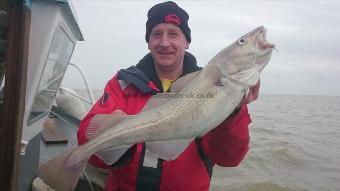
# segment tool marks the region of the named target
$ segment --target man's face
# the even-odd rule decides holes
[[[161,23],[153,27],[151,31],[149,40],[148,45],[149,50],[150,50],[156,64],[158,68],[164,69],[166,70],[170,70],[174,68],[181,67],[184,58],[185,50],[190,46],[186,39],[184,34],[179,27],[172,24],[166,23]]]

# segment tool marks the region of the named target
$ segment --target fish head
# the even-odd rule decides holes
[[[249,87],[255,86],[258,81],[260,77],[260,73],[268,63],[271,57],[272,50],[275,48],[275,45],[270,43],[266,40],[266,36],[267,30],[262,26],[261,26],[242,36],[229,46],[220,52],[218,56],[218,65],[224,76],[244,86]]]

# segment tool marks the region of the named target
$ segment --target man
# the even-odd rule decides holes
[[[157,153],[152,153],[144,143],[140,143],[121,148],[102,151],[91,157],[89,162],[97,167],[110,169],[106,184],[106,190],[122,190],[126,191],[143,190],[157,190],[194,191],[209,190],[210,180],[214,164],[229,167],[237,166],[244,157],[248,150],[249,138],[248,126],[251,121],[248,112],[246,104],[256,99],[259,85],[250,92],[248,99],[244,99],[238,108],[220,125],[202,137],[197,137],[176,159],[168,161],[157,157]],[[83,144],[89,140],[87,128],[92,117],[97,114],[108,113],[122,113],[130,115],[139,113],[152,95],[156,93],[169,91],[172,82],[181,76],[202,69],[197,66],[195,57],[186,51],[191,41],[191,33],[188,23],[189,15],[174,2],[163,2],[154,6],[149,10],[145,36],[150,53],[140,60],[138,64],[127,69],[120,70],[106,85],[104,94],[82,121],[78,131],[79,144]]]

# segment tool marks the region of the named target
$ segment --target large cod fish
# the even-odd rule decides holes
[[[141,142],[154,143],[165,141],[187,140],[191,140],[198,136],[203,135],[216,127],[228,117],[242,100],[243,96],[247,94],[249,87],[255,86],[259,80],[261,71],[269,62],[274,45],[266,41],[266,29],[261,26],[246,34],[221,51],[214,57],[210,61],[202,70],[182,77],[174,82],[171,89],[172,96],[166,96],[160,94],[152,97],[143,111],[136,115],[118,115],[104,114],[95,116],[89,126],[89,128],[100,129],[105,129],[104,131],[85,144],[71,150],[58,156],[40,167],[39,172],[39,177],[43,179],[46,183],[58,191],[73,190],[90,156],[100,151],[110,148],[120,147]],[[160,102],[160,97],[171,97]]]

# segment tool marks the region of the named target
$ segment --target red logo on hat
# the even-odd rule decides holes
[[[175,24],[173,25],[178,25],[180,24],[180,20],[178,16],[174,14],[169,14],[165,16],[165,21],[168,23]]]

